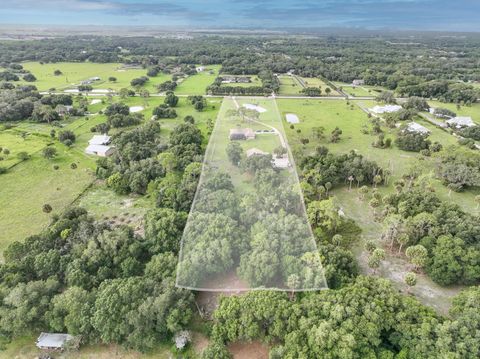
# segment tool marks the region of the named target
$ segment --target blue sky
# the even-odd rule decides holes
[[[126,25],[137,26],[148,25],[186,27],[243,27],[266,28],[306,27],[357,27],[373,29],[389,28],[400,29],[462,31],[480,31],[480,0],[305,0],[301,1],[285,0],[0,0],[0,23],[5,24],[103,25]]]

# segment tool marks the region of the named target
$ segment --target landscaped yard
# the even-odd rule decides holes
[[[190,76],[179,83],[179,84],[175,90],[175,94],[188,95],[202,95],[206,94],[206,88],[213,83],[217,76],[221,66],[219,65],[209,65],[205,67],[204,71],[200,72],[195,75]]]

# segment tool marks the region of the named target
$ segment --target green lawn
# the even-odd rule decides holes
[[[288,75],[281,75],[277,77],[279,78],[280,84],[279,95],[298,95],[303,88],[299,82],[293,77]]]
[[[46,135],[28,131],[16,127],[6,130],[0,130],[0,149],[11,151],[8,155],[0,151],[0,167],[4,167],[9,168],[17,164],[22,161],[16,156],[21,152],[25,152],[30,156],[44,148],[47,144],[51,142],[50,138]]]
[[[79,63],[67,63],[41,64],[37,62],[28,62],[21,65],[35,75],[38,80],[33,83],[41,91],[46,91],[52,88],[57,90],[62,90],[74,88],[82,81],[94,77],[99,77],[102,79],[91,84],[94,89],[107,89],[118,90],[122,88],[131,88],[130,81],[135,78],[146,76],[147,69],[125,69],[121,63],[108,63],[104,64],[83,62]],[[156,85],[171,79],[171,75],[160,73],[155,77],[150,78],[144,88],[153,93],[158,92]],[[56,69],[62,71],[62,75],[58,76],[53,75]],[[117,78],[117,82],[109,82],[108,77],[113,77]]]
[[[221,65],[210,65],[205,67],[205,70],[189,77],[180,82],[175,91],[176,94],[187,95],[202,95],[206,94],[206,88],[213,83],[217,76],[220,69]]]
[[[325,90],[327,87],[331,89],[331,92],[329,96],[340,96],[340,94],[330,86],[325,83],[324,81],[319,78],[313,78],[301,77],[307,87],[320,87],[322,91],[322,96],[326,96]]]
[[[333,153],[344,153],[354,150],[371,160],[375,161],[384,168],[388,168],[392,173],[392,178],[388,187],[381,188],[382,191],[392,191],[394,180],[400,178],[413,165],[421,161],[427,175],[433,170],[433,158],[425,158],[418,153],[404,151],[394,146],[389,149],[374,148],[371,144],[377,139],[375,135],[361,133],[362,126],[369,123],[367,115],[357,105],[369,108],[376,104],[372,101],[350,101],[350,106],[344,101],[288,99],[278,99],[277,101],[282,117],[285,118],[285,113],[296,113],[301,122],[292,129],[286,126],[287,135],[294,154],[299,154],[312,152],[316,146],[321,145],[327,146]],[[469,191],[461,193],[453,193],[449,196],[448,190],[437,180],[432,178],[432,182],[439,196],[445,200],[452,201],[459,204],[467,211],[475,210],[476,206],[474,198],[478,191]],[[421,118],[416,118],[418,123],[428,128],[432,132],[429,138],[433,141],[437,141],[445,146],[457,144],[456,138],[444,131],[432,125]],[[311,137],[312,127],[325,126],[326,139],[319,141]],[[330,143],[328,139],[331,132],[337,125],[343,132],[341,139],[338,143]],[[384,128],[386,136],[394,139],[396,130]],[[299,140],[305,137],[310,138],[310,143],[304,147]],[[297,133],[297,129],[301,129],[301,133]]]

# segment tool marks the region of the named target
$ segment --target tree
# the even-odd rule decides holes
[[[343,132],[342,131],[342,130],[337,127],[335,127],[331,134],[331,141],[332,143],[336,143],[340,141],[340,137]]]
[[[240,144],[236,141],[230,141],[227,146],[226,150],[229,160],[233,165],[238,166],[244,155],[244,152]]]
[[[51,159],[57,156],[57,152],[56,148],[52,147],[45,147],[42,151],[43,158],[44,157],[48,159]]]
[[[62,131],[60,131],[58,135],[59,141],[65,144],[70,143],[70,144],[74,142],[75,142],[76,137],[72,130],[64,130]]]
[[[57,68],[54,72],[55,77],[56,76],[58,76],[62,75],[62,71],[58,69]]]
[[[381,261],[385,259],[385,253],[384,249],[376,248],[371,254],[368,259],[368,266],[372,269],[374,274],[375,274],[381,263]]]
[[[179,99],[172,91],[168,91],[164,100],[164,103],[170,107],[176,107],[178,103]]]
[[[29,73],[25,75],[24,74],[23,80],[27,82],[35,82],[37,79],[33,74]]]
[[[428,260],[428,252],[426,248],[424,246],[420,245],[414,245],[416,246],[411,246],[406,249],[405,253],[407,257],[414,266],[414,270],[417,271],[421,268],[422,268],[427,264]]]
[[[410,293],[410,289],[417,284],[417,276],[416,274],[412,272],[409,272],[405,274],[404,280],[407,285],[407,293]]]
[[[150,210],[145,217],[145,238],[149,245],[149,251],[153,254],[168,252],[178,253],[180,244],[180,242],[187,218],[187,213],[183,212],[176,212],[175,210],[167,208]]]
[[[51,205],[49,204],[45,204],[42,206],[42,210],[43,212],[48,214],[49,213],[53,210]]]
[[[117,78],[113,76],[109,76],[111,77],[108,77],[108,81],[111,82],[116,82],[117,80]]]

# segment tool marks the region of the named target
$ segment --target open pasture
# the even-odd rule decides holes
[[[47,91],[54,88],[58,91],[62,91],[68,89],[72,89],[79,85],[82,81],[98,76],[101,80],[92,82],[91,85],[94,89],[101,90],[118,90],[122,88],[131,88],[130,84],[131,80],[142,76],[146,76],[147,69],[139,68],[124,68],[122,64],[118,63],[107,63],[103,64],[97,63],[51,63],[41,64],[37,62],[29,62],[21,64],[34,75],[38,80],[32,83],[41,91]],[[155,77],[151,77],[143,88],[151,92],[158,92],[156,85],[171,79],[171,75],[160,73]],[[62,74],[57,76],[53,74],[56,70],[60,70]],[[115,77],[117,81],[109,81],[109,77]]]

